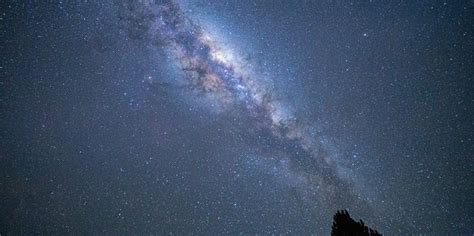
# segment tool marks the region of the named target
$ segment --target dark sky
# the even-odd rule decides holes
[[[23,234],[105,233],[218,235],[223,234],[329,234],[333,213],[345,208],[357,219],[361,218],[370,226],[385,234],[472,234],[474,230],[474,170],[472,137],[474,16],[474,1],[251,1],[89,1],[1,3],[0,20],[1,52],[0,77],[0,233]]]

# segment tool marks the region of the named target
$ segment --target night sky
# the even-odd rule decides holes
[[[2,2],[0,14],[1,59],[0,70],[0,233],[21,234],[150,234],[197,235],[250,234],[328,235],[331,229],[332,217],[339,209],[347,209],[353,217],[388,235],[413,233],[442,234],[472,234],[474,230],[473,90],[474,58],[474,1],[291,1],[281,0],[161,1],[34,1]]]

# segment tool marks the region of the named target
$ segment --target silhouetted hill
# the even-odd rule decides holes
[[[358,223],[350,217],[349,213],[345,210],[341,210],[336,213],[333,218],[334,220],[333,222],[331,236],[352,235],[371,235],[369,236],[378,235],[382,235],[376,230],[372,229],[365,225],[361,219]]]

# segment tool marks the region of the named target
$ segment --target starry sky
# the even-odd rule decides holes
[[[474,16],[474,1],[269,1],[209,1],[117,1],[44,1],[2,2],[0,20],[1,52],[0,77],[0,200],[0,233],[23,234],[114,234],[118,233],[198,235],[251,234],[328,235],[336,210],[347,209],[353,217],[386,234],[472,234],[474,230],[474,170],[472,137]]]

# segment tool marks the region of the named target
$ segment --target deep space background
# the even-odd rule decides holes
[[[156,19],[139,14],[149,9],[156,9],[169,2],[127,1],[2,1],[0,14],[0,213],[0,233],[23,234],[105,233],[162,234],[256,234],[329,235],[333,214],[339,209],[347,209],[353,217],[388,235],[412,233],[445,234],[472,234],[474,230],[474,170],[472,137],[474,16],[474,1],[254,1],[228,0],[222,1],[177,1],[180,16],[200,27],[218,43],[242,58],[231,62],[254,74],[249,81],[260,83],[273,98],[270,102],[254,102],[255,113],[238,106],[239,101],[221,104],[221,99],[207,96],[208,92],[181,81],[192,80],[169,50],[169,44],[149,34]],[[195,53],[196,38],[177,42],[174,31],[155,31],[188,50],[185,54]],[[272,123],[277,102],[296,119],[289,128],[280,120]],[[306,146],[301,144],[306,134],[294,138],[288,133],[309,131],[317,141]],[[200,53],[200,67],[217,58]],[[223,64],[215,63],[211,72],[224,68]],[[275,127],[292,131],[275,131]]]

